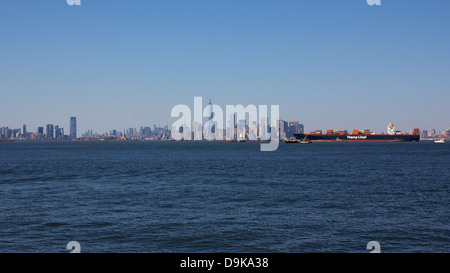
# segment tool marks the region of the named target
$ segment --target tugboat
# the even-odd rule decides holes
[[[241,139],[238,140],[234,139],[227,139],[226,142],[245,142],[245,140]]]
[[[298,140],[294,138],[290,138],[290,139],[285,140],[285,143],[298,143],[299,141]]]
[[[285,141],[285,143],[297,143],[306,144],[311,143],[313,142],[306,137],[301,140],[293,138],[291,138]]]
[[[433,142],[438,143],[445,143],[445,141],[442,137],[442,139],[437,139]]]
[[[305,135],[305,138],[303,140],[299,140],[298,143],[307,144],[312,143],[311,139],[310,141]]]

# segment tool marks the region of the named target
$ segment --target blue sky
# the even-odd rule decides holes
[[[82,6],[68,6],[65,0],[4,0],[0,9],[0,125],[19,129],[24,122],[31,131],[48,123],[58,124],[69,130],[69,116],[78,116],[79,134],[89,129],[101,133],[112,129],[171,124],[175,119],[170,117],[170,110],[177,104],[193,105],[193,96],[203,96],[205,105],[209,97],[224,109],[226,104],[279,104],[282,119],[299,119],[308,131],[318,129],[369,129],[384,133],[388,123],[393,121],[402,132],[414,128],[443,130],[449,127],[450,75],[450,0],[382,0],[382,6],[368,6],[365,0],[168,0],[162,1],[82,0]]]

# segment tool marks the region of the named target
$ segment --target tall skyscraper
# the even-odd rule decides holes
[[[288,138],[294,137],[294,134],[299,133],[300,133],[299,123],[298,120],[290,120],[288,124],[288,128],[286,136]]]
[[[2,139],[6,138],[6,135],[7,127],[2,127],[1,129],[0,138]]]
[[[71,117],[70,120],[70,138],[77,138],[77,130],[76,117]]]
[[[59,132],[60,134],[59,127],[57,124],[55,127],[54,125],[54,131],[53,135],[55,139],[61,138],[60,137]]]
[[[47,138],[53,138],[54,135],[53,134],[54,128],[53,124],[47,124],[46,127],[46,134]]]
[[[284,121],[280,118],[278,125],[279,128],[277,128],[279,132],[279,135],[280,139],[286,139],[287,132],[288,128],[288,122]]]
[[[23,136],[25,136],[27,132],[26,130],[26,126],[27,125],[23,124],[22,133]]]

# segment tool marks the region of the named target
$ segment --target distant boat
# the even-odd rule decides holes
[[[294,138],[290,138],[290,139],[285,140],[285,143],[298,143],[299,141],[298,140]]]
[[[226,142],[244,142],[246,141],[241,139],[239,140],[232,139],[230,140],[226,140]]]
[[[308,139],[307,138],[306,136],[305,138],[301,140],[293,138],[291,138],[287,140],[285,140],[285,143],[299,143],[303,144],[312,143],[312,141]]]
[[[445,143],[445,140],[443,139],[437,139],[433,142],[438,143]]]
[[[302,140],[298,141],[298,143],[304,144],[308,144],[312,143],[312,141],[307,139]]]
[[[307,144],[312,143],[311,139],[310,141],[306,136],[304,139],[298,141],[298,143]]]

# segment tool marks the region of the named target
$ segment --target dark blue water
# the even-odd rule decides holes
[[[367,243],[374,240],[380,243],[382,252],[449,252],[450,234],[449,208],[450,158],[450,145],[430,143],[344,143],[282,144],[277,152],[259,152],[259,143],[189,142],[26,142],[22,143],[0,143],[0,252],[68,252],[65,247],[69,241],[79,241],[82,252],[369,252],[366,248]]]

